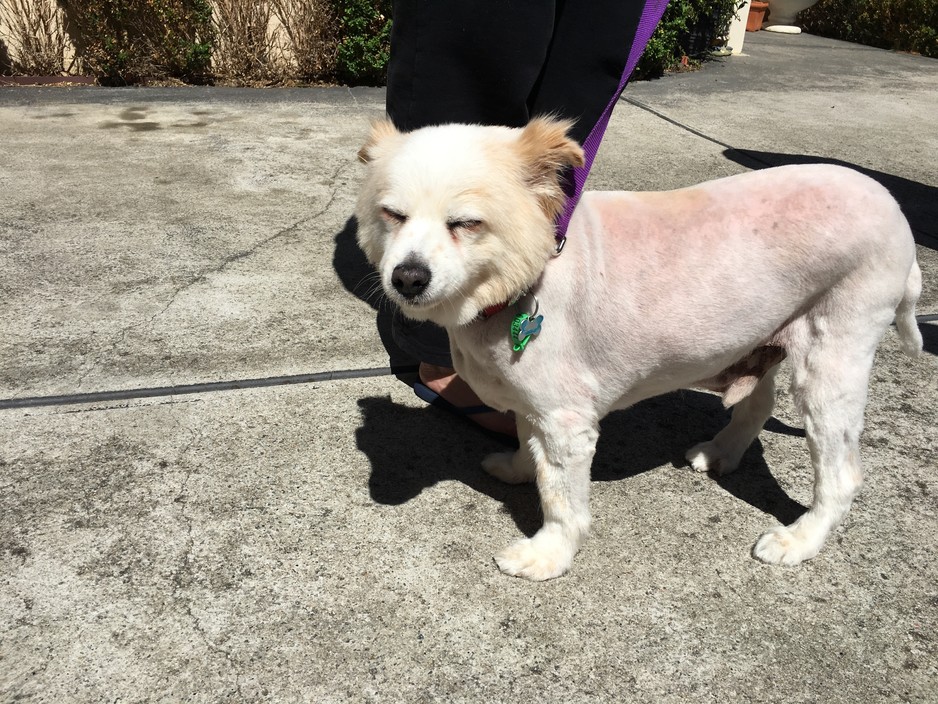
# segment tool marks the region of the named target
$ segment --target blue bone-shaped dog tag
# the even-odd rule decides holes
[[[539,315],[533,318],[529,317],[522,321],[520,327],[520,337],[524,338],[538,334],[541,330],[543,318],[543,315]]]
[[[543,316],[539,315],[532,317],[525,313],[521,313],[513,319],[511,327],[511,337],[513,344],[513,351],[518,352],[522,352],[532,337],[540,332],[543,320]]]

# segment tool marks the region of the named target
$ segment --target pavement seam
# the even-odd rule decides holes
[[[0,399],[0,411],[15,409],[68,405],[172,396],[200,393],[206,393],[299,384],[317,383],[413,373],[417,371],[416,365],[399,366],[329,371],[303,374],[178,385],[56,395]]]

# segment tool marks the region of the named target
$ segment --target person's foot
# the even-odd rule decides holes
[[[464,380],[460,378],[453,368],[437,366],[421,362],[419,368],[418,376],[424,385],[457,409],[470,409],[484,404]],[[493,432],[515,437],[518,433],[513,415],[492,410],[487,412],[474,412],[468,415],[477,425]]]

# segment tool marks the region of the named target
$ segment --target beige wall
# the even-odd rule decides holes
[[[73,65],[75,54],[74,47],[64,32],[62,12],[54,0],[0,0],[0,38],[4,43],[7,51],[14,62],[23,62],[25,58],[23,48],[23,32],[21,28],[24,18],[46,17],[52,20],[50,26],[54,41],[58,48],[55,52],[59,56],[57,72],[62,73]]]
[[[74,65],[75,50],[73,44],[62,28],[63,24],[62,11],[58,7],[55,0],[0,0],[0,38],[4,43],[11,59],[15,62],[23,63],[24,57],[21,26],[23,17],[38,17],[41,13],[59,18],[57,23],[59,39],[61,43],[61,62],[57,72],[63,73],[71,69],[71,73],[77,73],[79,67]],[[269,63],[287,70],[293,64],[293,55],[290,41],[284,28],[275,13],[271,12],[267,30],[267,49]],[[217,68],[220,63],[217,55],[213,61]],[[220,41],[220,48],[225,46]],[[214,16],[219,17],[217,10]],[[212,5],[217,8],[217,2]]]

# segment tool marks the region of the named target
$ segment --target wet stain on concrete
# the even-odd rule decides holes
[[[132,121],[143,120],[145,119],[148,108],[144,107],[130,107],[122,111],[120,115],[120,119],[126,121]]]
[[[75,116],[78,113],[61,111],[59,112],[51,113],[43,115],[36,115],[32,116],[32,119],[37,120],[41,120],[59,118],[66,118]]]
[[[31,555],[30,549],[24,545],[14,541],[8,542],[0,542],[0,551],[7,553],[21,564],[25,564],[28,559]]]
[[[100,124],[101,129],[113,129],[126,128],[134,132],[142,132],[155,131],[161,129],[161,125],[156,122],[125,122],[107,121]]]
[[[115,129],[126,128],[133,132],[148,132],[163,129],[159,122],[147,120],[148,107],[128,107],[119,114],[119,121],[110,120],[100,123],[99,127],[102,129]]]
[[[63,489],[69,489],[74,498],[63,509],[63,525],[71,530],[108,527],[112,524],[115,512],[137,519],[149,516],[157,502],[140,479],[152,470],[155,460],[148,448],[112,434],[98,443],[74,465],[67,481],[62,480]]]

